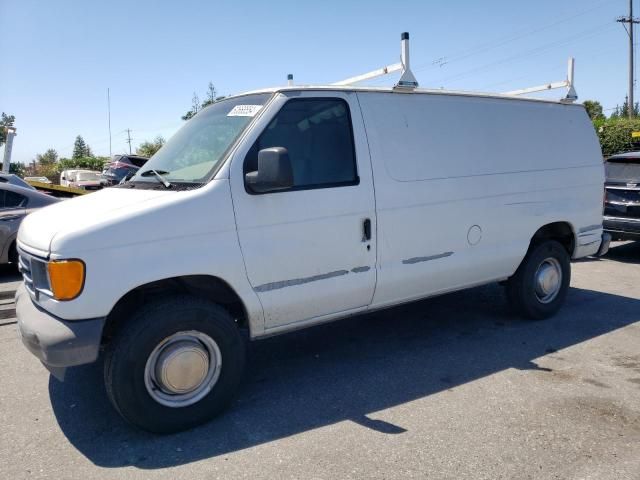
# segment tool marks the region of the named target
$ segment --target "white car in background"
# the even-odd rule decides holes
[[[23,179],[27,182],[37,182],[47,184],[52,184],[52,181],[47,178],[48,177],[40,176],[32,176],[30,177],[26,177]]]
[[[67,186],[85,190],[99,190],[103,188],[105,184],[105,182],[101,174],[101,172],[88,170],[76,170],[68,176]]]
[[[80,170],[74,169],[70,169],[66,170],[63,170],[60,175],[60,179],[59,182],[60,186],[67,187],[69,187],[71,183],[73,180],[75,173],[79,171]]]

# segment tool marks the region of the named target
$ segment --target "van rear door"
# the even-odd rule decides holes
[[[265,329],[273,328],[368,306],[372,300],[376,279],[375,205],[369,154],[361,115],[355,94],[339,92],[288,92],[275,98],[235,155],[231,167],[230,178],[239,239],[250,283],[260,299],[265,313]],[[258,151],[271,147],[285,147],[292,163],[294,183],[292,188],[264,193],[253,192],[244,182],[245,174],[257,170]]]

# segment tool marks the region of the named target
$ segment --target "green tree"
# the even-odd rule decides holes
[[[617,105],[614,111],[609,118],[628,118],[629,114],[628,96],[625,96],[625,100],[622,106]],[[637,101],[633,107],[633,117],[637,117],[640,116],[640,105]]]
[[[596,128],[604,156],[609,156],[618,153],[622,153],[634,150],[634,144],[631,133],[635,131],[640,131],[640,118],[629,119],[624,117],[614,117],[607,120]]]
[[[5,127],[9,127],[14,126],[15,120],[15,115],[8,115],[4,112],[2,112],[0,118],[0,145],[4,144],[6,140],[6,136]]]
[[[85,157],[93,157],[92,152],[90,148],[86,143],[81,135],[78,135],[75,140],[74,145],[72,156],[75,159]]]
[[[153,141],[146,141],[139,145],[136,150],[136,154],[147,157],[148,158],[155,154],[165,143],[165,139],[161,136],[157,136]]]
[[[202,104],[202,108],[204,108],[209,105],[215,102],[217,97],[216,94],[216,89],[212,82],[210,81],[208,85],[207,93],[207,97],[206,99]]]
[[[40,154],[36,155],[36,161],[38,165],[50,165],[55,164],[58,160],[58,155],[55,149],[49,148],[44,154]]]
[[[11,162],[10,165],[10,169],[9,173],[11,173],[21,177],[24,177],[26,172],[26,168],[24,164],[17,162]],[[2,168],[2,162],[0,162],[0,171]]]
[[[96,171],[102,171],[106,163],[107,163],[111,160],[107,157],[81,157],[77,158],[63,158],[58,162],[57,167],[58,173],[64,170],[71,169],[84,169]]]
[[[598,120],[604,119],[605,117],[603,113],[603,108],[599,101],[586,100],[583,104],[589,116],[593,121]]]
[[[183,120],[187,120],[191,118],[196,114],[197,114],[201,107],[199,98],[196,92],[193,93],[192,102],[192,106],[190,110],[184,115],[181,117]]]
[[[188,120],[194,116],[200,110],[206,107],[211,104],[221,100],[225,98],[225,96],[217,96],[217,91],[215,87],[211,81],[210,81],[208,85],[205,101],[201,103],[198,96],[195,91],[192,98],[192,107],[186,114],[182,116],[182,120]]]

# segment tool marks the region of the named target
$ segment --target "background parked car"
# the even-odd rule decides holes
[[[30,188],[25,188],[6,183],[0,183],[0,263],[17,263],[16,237],[20,224],[25,216],[35,210],[50,204],[58,202],[59,200]]]
[[[640,152],[631,152],[612,156],[605,162],[606,182],[605,208],[604,215],[604,230],[609,232],[614,240],[640,240]]]
[[[5,184],[9,184],[33,190],[35,190],[34,187],[21,178],[14,174],[0,173],[0,183]]]
[[[60,175],[59,185],[66,187],[69,187],[74,177],[73,177],[75,173],[79,171],[78,169],[70,169],[68,170],[63,170]]]
[[[31,177],[26,177],[23,179],[27,182],[33,182],[31,181],[48,184],[52,184],[52,181],[47,178],[48,177],[40,176],[33,176]]]
[[[116,155],[112,157],[112,161],[108,164],[102,174],[108,186],[119,184],[123,179],[132,177],[147,161],[149,159],[146,157],[134,155]]]
[[[68,187],[77,188],[87,190],[97,190],[102,189],[105,185],[105,183],[100,172],[88,170],[76,170],[70,177]]]

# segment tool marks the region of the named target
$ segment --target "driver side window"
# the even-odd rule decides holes
[[[353,135],[350,115],[347,103],[343,99],[327,98],[289,100],[282,108],[250,149],[244,161],[244,174],[258,169],[258,151],[271,147],[282,147],[287,148],[292,167],[294,184],[292,190],[354,185],[358,183]]]
[[[10,209],[24,207],[27,202],[27,198],[24,196],[14,192],[6,190],[0,190],[0,209]]]

